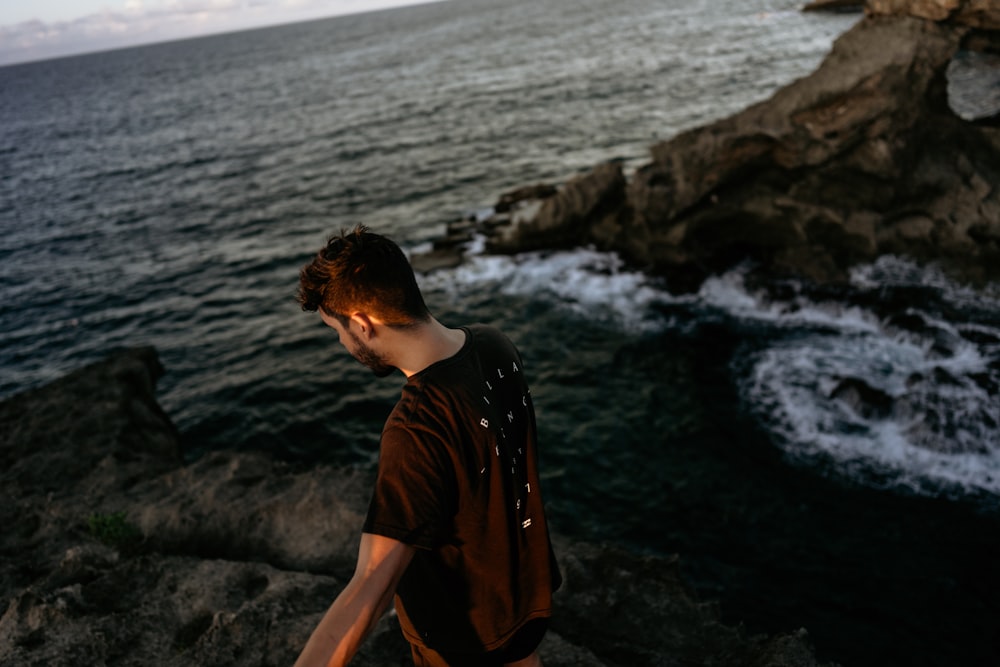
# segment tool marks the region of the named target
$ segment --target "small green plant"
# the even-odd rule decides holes
[[[135,547],[143,535],[137,527],[126,520],[126,513],[122,511],[109,514],[95,513],[90,515],[87,521],[90,534],[106,545],[122,550]]]

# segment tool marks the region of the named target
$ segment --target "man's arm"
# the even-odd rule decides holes
[[[312,634],[294,667],[329,667],[346,665],[391,602],[399,581],[413,557],[415,548],[390,538],[363,532],[361,539],[357,565],[353,578],[336,599]]]

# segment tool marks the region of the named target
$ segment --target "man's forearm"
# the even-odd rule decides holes
[[[327,611],[323,618],[311,635],[302,653],[296,662],[294,667],[339,667],[348,663],[387,607],[391,597],[367,599],[364,595],[363,583],[354,578]]]
[[[312,634],[294,667],[340,667],[348,663],[389,605],[395,593],[396,588],[413,555],[413,548],[393,539],[363,533],[359,551],[358,564],[353,577],[328,610]]]

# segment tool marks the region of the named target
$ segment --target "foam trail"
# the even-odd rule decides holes
[[[634,333],[662,330],[667,324],[653,306],[675,300],[653,279],[637,271],[627,270],[618,255],[586,249],[546,253],[538,252],[509,256],[473,254],[482,246],[479,239],[470,246],[470,257],[460,266],[450,270],[438,271],[422,277],[422,284],[429,289],[442,290],[453,294],[490,288],[507,295],[537,298],[577,315]]]
[[[735,318],[780,326],[785,328],[808,327],[831,327],[844,332],[876,332],[879,328],[879,318],[861,308],[832,303],[816,304],[803,300],[784,302],[770,300],[763,295],[749,292],[744,283],[746,269],[739,268],[720,276],[708,278],[699,290],[698,299],[703,306],[720,309]]]
[[[904,311],[924,324],[918,330],[900,330],[865,308],[825,303],[773,303],[744,291],[738,275],[729,275],[702,290],[706,302],[727,309],[733,316],[782,327],[787,334],[735,364],[747,369],[739,380],[745,403],[770,430],[790,458],[807,464],[830,461],[839,473],[869,485],[900,488],[931,495],[1000,494],[1000,415],[995,398],[997,371],[991,365],[1000,335],[995,319],[984,322],[952,322],[916,303]],[[891,258],[855,272],[855,284],[862,289],[883,289],[888,285],[930,287],[950,304],[960,300],[965,314],[988,312],[996,303],[991,295],[952,284],[940,274]],[[969,341],[962,332],[972,331],[986,343]]]
[[[831,300],[815,302],[800,294],[783,300],[747,289],[744,268],[707,279],[696,295],[671,296],[662,284],[637,271],[628,270],[616,255],[588,249],[503,256],[482,255],[483,239],[475,239],[467,249],[467,260],[459,267],[421,277],[425,286],[459,297],[484,291],[543,300],[572,314],[634,335],[659,331],[722,315],[741,328],[765,332],[762,344],[733,360],[733,371],[747,409],[761,420],[790,459],[807,465],[832,464],[836,473],[872,486],[901,488],[920,493],[985,493],[1000,496],[1000,414],[988,386],[999,379],[990,362],[1000,350],[1000,321],[976,317],[1000,309],[1000,302],[989,290],[980,292],[952,284],[942,274],[890,257],[853,272],[853,284],[860,292],[894,286],[929,288],[949,303],[958,303],[971,320],[953,321],[917,303],[904,311],[924,324],[915,331],[895,326],[866,306]],[[885,402],[879,409],[847,395],[856,386]]]

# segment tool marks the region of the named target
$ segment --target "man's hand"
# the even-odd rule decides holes
[[[397,585],[413,556],[415,548],[390,538],[363,532],[355,573],[345,589],[338,596],[314,631],[296,662],[294,667],[339,667],[347,664],[392,601]]]

